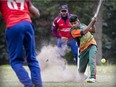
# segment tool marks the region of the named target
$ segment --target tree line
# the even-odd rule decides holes
[[[56,38],[52,35],[51,30],[51,26],[54,19],[59,13],[59,7],[64,4],[67,4],[69,8],[69,12],[77,15],[81,22],[88,24],[91,19],[91,18],[94,14],[97,5],[99,0],[31,0],[34,5],[40,10],[41,15],[39,19],[36,19],[32,18],[34,26],[35,26],[35,30],[36,48],[38,52],[39,52],[43,46],[44,45],[48,45],[50,44],[54,46],[55,44],[56,46]],[[102,49],[101,47],[102,53],[100,54],[99,52],[99,57],[104,58],[105,58],[111,63],[116,63],[115,57],[116,51],[116,30],[115,32],[116,24],[115,26],[116,22],[115,18],[116,12],[116,2],[113,0],[106,0],[103,2],[103,6],[101,11],[100,9],[102,15],[102,19],[100,20],[102,24],[102,26],[101,27],[98,22],[98,25],[95,26],[99,27],[100,26],[100,29],[102,29],[102,33],[101,31],[102,36],[100,39],[102,43],[101,42]],[[0,16],[0,64],[4,64],[8,63],[8,57],[5,36],[5,24],[1,15]],[[69,63],[73,63],[73,60],[70,58],[72,57],[71,52],[70,52],[66,54],[66,57],[69,62]],[[97,33],[97,36],[99,36],[99,33]],[[99,19],[100,15],[99,17],[98,15],[98,21]]]

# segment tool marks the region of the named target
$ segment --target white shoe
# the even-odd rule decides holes
[[[86,81],[89,83],[95,83],[97,81],[95,80],[97,79],[91,78]]]

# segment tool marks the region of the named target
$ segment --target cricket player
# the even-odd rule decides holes
[[[93,33],[94,33],[96,29],[94,25],[96,21],[97,20],[93,17],[91,21],[87,27],[86,25],[81,23],[77,17],[78,16],[74,15],[70,17],[70,22],[72,27],[71,32],[72,37],[76,40],[79,45],[80,51],[79,49],[80,53],[79,57],[80,57],[79,69],[78,69],[81,74],[84,74],[85,71],[88,63],[90,64],[90,76],[88,80],[86,81],[92,83],[96,82],[96,60],[97,46],[96,42],[92,34]]]
[[[54,19],[52,26],[52,33],[57,39],[57,47],[62,50],[60,50],[60,55],[63,57],[65,54],[62,49],[64,48],[62,47],[66,45],[71,48],[74,58],[74,59],[76,62],[77,64],[78,49],[78,45],[77,45],[75,40],[74,40],[70,34],[70,30],[71,28],[69,20],[69,16],[70,18],[71,14],[69,14],[68,6],[66,5],[62,5],[60,8],[60,12],[58,16]]]
[[[33,16],[38,18],[40,15],[39,10],[35,7],[34,7],[30,1],[31,0],[0,0],[0,11],[3,17],[5,22],[6,22],[6,40],[8,48],[9,58],[10,64],[12,68],[15,72],[17,76],[20,81],[24,86],[25,87],[42,87],[42,85],[40,69],[38,62],[36,59],[35,45],[34,32],[34,28],[32,24],[32,22],[30,16],[30,12],[32,15]],[[25,70],[23,66],[24,60],[24,48],[26,52],[26,58],[28,66],[30,70],[31,78],[29,76],[26,70]]]

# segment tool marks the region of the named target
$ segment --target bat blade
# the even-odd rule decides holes
[[[94,16],[96,18],[99,12],[101,5],[103,0],[99,0],[99,4],[98,5],[97,10]]]

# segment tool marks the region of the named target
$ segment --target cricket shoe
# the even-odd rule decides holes
[[[97,81],[95,80],[97,79],[91,78],[86,81],[89,83],[95,83]]]

